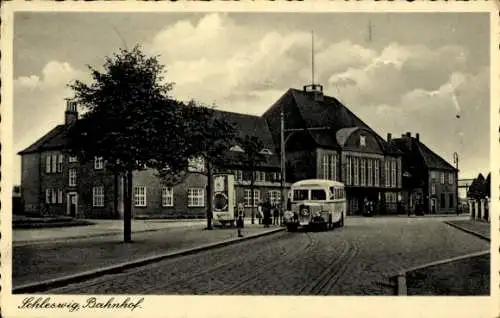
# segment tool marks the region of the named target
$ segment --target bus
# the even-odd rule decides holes
[[[343,183],[331,180],[313,179],[308,179],[297,182],[291,185],[291,211],[286,211],[284,215],[284,222],[287,227],[288,231],[294,231],[301,227],[319,227],[325,230],[330,230],[336,227],[343,227],[347,209],[345,189]]]

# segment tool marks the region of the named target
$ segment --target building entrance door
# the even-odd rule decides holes
[[[436,209],[437,203],[435,198],[432,198],[431,201],[431,212],[432,214],[436,214]]]
[[[77,216],[78,204],[78,194],[76,193],[68,193],[67,198],[67,214],[72,217],[76,217]]]

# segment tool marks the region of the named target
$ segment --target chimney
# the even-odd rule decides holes
[[[416,133],[416,140],[419,141],[419,133]]]
[[[408,149],[411,151],[412,149],[412,143],[411,132],[407,132],[406,134],[403,134],[403,140],[404,138]]]
[[[66,102],[65,120],[65,124],[68,125],[72,124],[78,120],[78,116],[77,105],[74,101],[68,100]]]
[[[390,142],[392,138],[392,134],[391,133],[387,133],[387,141]]]

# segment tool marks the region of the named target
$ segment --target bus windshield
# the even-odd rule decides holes
[[[311,200],[322,200],[322,201],[327,199],[326,196],[326,191],[324,190],[311,190]]]
[[[293,200],[296,201],[301,201],[308,200],[308,190],[294,190],[293,193]]]

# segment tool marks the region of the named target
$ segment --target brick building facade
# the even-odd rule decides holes
[[[403,194],[403,202],[405,209],[413,213],[437,214],[440,213],[456,213],[458,201],[458,170],[434,152],[421,141],[418,133],[413,137],[409,131],[400,138],[391,139],[391,134],[388,135],[388,142],[392,144],[403,152],[403,185],[404,189]]]
[[[123,214],[123,178],[108,170],[102,158],[95,158],[90,162],[84,164],[69,156],[66,150],[68,129],[78,118],[75,104],[68,103],[64,125],[59,125],[33,144],[19,153],[22,157],[21,182],[22,196],[24,200],[24,212],[32,214],[66,215],[89,218],[121,218]],[[206,193],[207,179],[204,173],[204,163],[199,160],[193,160],[181,183],[174,186],[166,186],[153,170],[135,171],[133,175],[133,217],[138,218],[203,218],[206,214]],[[261,152],[266,159],[255,171],[255,206],[261,201],[268,198],[274,203],[278,203],[280,199],[280,183],[279,160],[274,151],[274,145],[265,121],[261,117],[220,111],[216,111],[216,115],[233,123],[241,136],[256,136],[263,141],[264,147]],[[250,183],[251,172],[245,170],[238,159],[238,153],[243,148],[236,143],[226,155],[227,163],[224,167],[218,167],[219,172],[232,173],[235,177],[236,202],[244,202],[250,216],[251,206]]]

